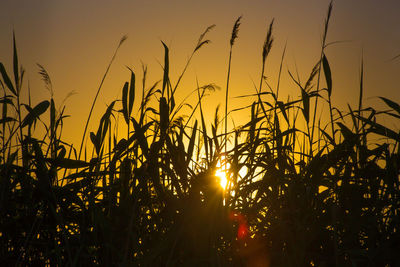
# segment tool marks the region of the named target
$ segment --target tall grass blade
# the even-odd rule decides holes
[[[16,43],[15,37],[15,33],[13,30],[13,63],[14,75],[16,90],[19,95],[20,85],[19,68],[18,61],[18,57]]]
[[[166,86],[168,85],[169,79],[169,50],[167,46],[164,42],[161,41],[164,48],[164,70],[163,79],[162,92],[162,96],[164,96]],[[167,89],[168,91],[168,88]]]
[[[125,83],[122,90],[122,96],[123,114],[124,118],[126,123],[129,124],[129,119],[128,102],[128,92],[129,84],[130,83],[126,82]]]
[[[94,107],[101,89],[106,77],[113,62],[120,47],[125,41],[127,38],[128,37],[124,36],[120,39],[120,41],[110,61],[102,78],[100,84],[98,88],[94,99],[91,106],[82,136],[81,142],[78,155],[78,159],[80,159],[81,154],[83,146],[83,142],[84,143],[87,130],[92,114]]]
[[[227,130],[228,110],[228,103],[229,85],[231,68],[232,52],[232,50],[234,43],[238,36],[238,33],[240,24],[241,16],[239,16],[235,22],[232,31],[230,42],[230,48],[228,64],[227,80],[226,84],[225,101],[225,129],[224,133],[225,139],[225,154],[227,150],[228,137],[227,136]]]
[[[195,145],[196,136],[197,130],[197,124],[198,124],[197,120],[196,120],[192,129],[192,134],[190,138],[188,147],[187,152],[186,165],[188,166],[190,162],[193,158],[193,153]]]
[[[309,122],[310,112],[310,97],[308,93],[302,88],[300,88],[301,90],[302,101],[303,105],[303,109],[302,109],[304,117],[308,125]]]
[[[5,83],[10,91],[16,96],[17,96],[17,92],[14,87],[5,69],[3,64],[0,61],[0,71],[2,75],[4,83]]]
[[[331,71],[328,60],[327,59],[325,54],[323,54],[323,58],[322,60],[324,73],[325,75],[327,87],[328,92],[328,96],[331,97],[332,89],[332,80]]]

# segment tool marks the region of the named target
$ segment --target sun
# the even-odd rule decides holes
[[[226,173],[220,169],[217,169],[215,172],[215,177],[216,175],[219,179],[220,186],[225,190],[227,185],[227,180]]]

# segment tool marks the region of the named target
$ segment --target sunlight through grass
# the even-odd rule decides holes
[[[227,180],[226,173],[221,169],[217,169],[215,173],[215,177],[216,175],[219,179],[219,183],[221,187],[225,190],[227,185]]]

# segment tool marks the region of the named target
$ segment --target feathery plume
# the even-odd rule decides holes
[[[274,40],[272,34],[272,29],[274,21],[274,19],[272,19],[271,23],[270,23],[268,32],[263,46],[263,54],[262,52],[263,59],[263,63],[265,62],[266,58],[268,55],[271,49],[273,41]]]
[[[52,84],[50,77],[48,73],[45,69],[41,64],[37,63],[37,65],[39,68],[39,73],[41,76],[43,81],[45,82],[46,88],[50,93],[51,95],[51,97],[53,97],[53,93]]]
[[[231,37],[230,41],[230,45],[233,46],[236,38],[238,37],[238,33],[240,24],[240,19],[241,21],[242,16],[239,16],[237,20],[236,20],[233,28]]]

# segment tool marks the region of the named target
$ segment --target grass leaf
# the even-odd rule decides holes
[[[19,94],[20,87],[19,80],[20,82],[19,74],[19,70],[18,57],[16,45],[15,34],[14,30],[13,32],[13,62],[14,76],[16,88],[16,90],[18,93]]]
[[[330,97],[332,92],[332,83],[331,70],[327,59],[325,54],[323,54],[323,58],[322,60],[324,72],[326,80],[327,88],[328,92],[328,96]]]
[[[2,75],[4,83],[5,83],[10,91],[16,96],[17,96],[17,93],[7,73],[5,69],[3,64],[0,61],[0,71]]]
[[[129,83],[127,82],[126,81],[123,87],[122,100],[123,110],[123,115],[126,123],[129,124],[129,119],[128,102],[128,93]]]
[[[307,123],[309,123],[310,111],[310,99],[309,101],[310,96],[308,94],[304,89],[300,88],[301,89],[301,93],[302,97],[303,107],[302,111]]]
[[[90,164],[91,163],[80,160],[76,160],[65,158],[59,158],[55,159],[49,159],[45,160],[47,161],[54,166],[60,168],[71,169],[82,168],[90,166]]]
[[[395,111],[400,114],[400,105],[397,103],[391,100],[384,97],[378,97],[382,100],[391,108]]]
[[[129,116],[130,118],[131,114],[133,107],[135,96],[135,75],[134,73],[130,68],[131,74],[130,86],[129,91],[129,103],[128,110]]]
[[[164,47],[164,68],[163,81],[162,92],[162,96],[164,96],[165,88],[167,85],[168,87],[169,71],[169,50],[167,46],[163,41],[162,43]]]
[[[24,118],[21,126],[22,128],[28,125],[31,125],[35,120],[39,118],[39,116],[45,112],[48,108],[50,104],[50,102],[46,100],[44,101],[43,101],[37,105],[32,109],[30,111]]]

